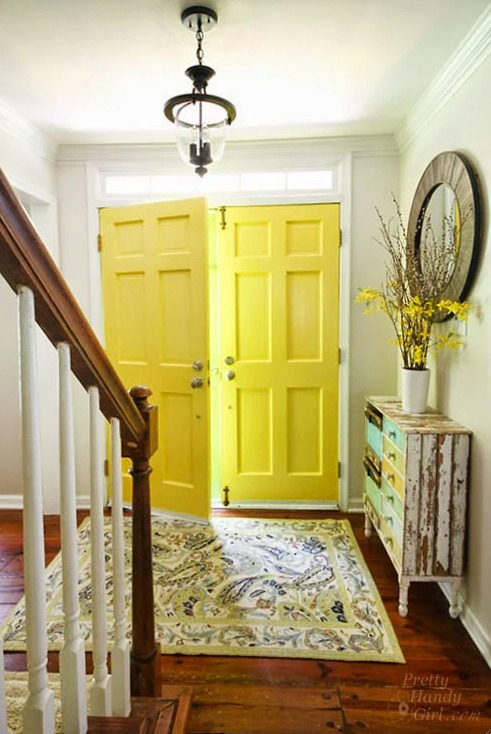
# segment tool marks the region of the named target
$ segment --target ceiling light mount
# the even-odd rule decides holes
[[[203,6],[191,6],[183,11],[181,15],[181,22],[185,27],[195,33],[201,30],[205,33],[213,29],[218,22],[218,17],[215,11],[210,8]]]
[[[185,73],[191,79],[193,86],[191,92],[170,98],[165,104],[164,111],[165,117],[176,125],[178,149],[183,160],[195,166],[195,172],[202,177],[208,170],[206,166],[220,159],[225,145],[226,126],[231,124],[237,115],[234,105],[224,98],[208,94],[207,87],[209,80],[216,74],[212,68],[203,64],[203,52],[202,45],[204,33],[214,28],[218,21],[218,16],[212,9],[204,6],[191,6],[181,13],[181,21],[185,27],[196,34],[197,47],[196,56],[199,63],[189,67]]]

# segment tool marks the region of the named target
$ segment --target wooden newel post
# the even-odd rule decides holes
[[[144,386],[134,386],[129,392],[146,423],[147,429],[144,442],[138,445],[130,442],[123,447],[123,454],[132,460],[131,474],[133,482],[132,503],[133,507],[132,526],[132,638],[131,661],[131,696],[160,696],[160,672],[159,647],[155,639],[154,605],[150,500],[150,475],[152,471],[149,460],[158,447],[158,418],[157,407],[148,404],[148,398],[152,393],[150,389]]]

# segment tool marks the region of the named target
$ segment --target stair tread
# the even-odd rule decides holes
[[[148,731],[146,719],[141,717],[114,717],[88,716],[88,727],[87,734],[108,734],[112,732],[123,734],[144,734]]]

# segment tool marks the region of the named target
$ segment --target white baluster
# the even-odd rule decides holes
[[[73,411],[71,383],[70,346],[62,343],[58,345],[59,367],[60,443],[60,494],[61,516],[61,544],[63,579],[63,604],[65,625],[64,634],[64,641],[60,654],[61,696],[63,732],[67,734],[84,734],[87,730],[85,647],[80,633],[79,616],[78,577],[78,553],[74,435]]]
[[[126,638],[125,621],[124,549],[123,513],[122,496],[121,453],[120,420],[111,418],[111,455],[112,477],[112,539],[113,573],[114,625],[114,643],[111,653],[111,667],[113,714],[119,716],[128,716],[131,708],[130,693],[130,641]]]
[[[20,364],[22,418],[22,442],[24,489],[23,520],[25,605],[26,611],[26,643],[29,693],[23,712],[23,734],[52,734],[54,730],[54,712],[53,693],[48,687],[47,662],[46,603],[44,579],[45,567],[41,473],[40,437],[36,360],[36,346],[34,296],[29,288],[22,286],[19,290]]]
[[[111,691],[107,665],[106,595],[105,582],[104,523],[104,486],[101,417],[99,406],[99,390],[95,387],[89,387],[90,407],[90,466],[91,484],[90,493],[91,503],[90,516],[91,538],[92,621],[92,627],[94,675],[90,690],[90,715],[111,716]]]
[[[5,684],[4,667],[3,644],[3,640],[4,639],[0,638],[0,732],[7,732],[7,711],[6,707]]]

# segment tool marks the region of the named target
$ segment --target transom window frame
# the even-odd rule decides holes
[[[225,171],[211,172],[201,179],[193,172],[169,171],[131,167],[105,166],[98,169],[96,195],[98,203],[107,206],[180,198],[205,197],[211,206],[226,202],[230,205],[261,200],[265,203],[279,202],[286,203],[311,201],[311,203],[340,201],[342,197],[342,160],[332,164],[315,167],[288,167],[272,169],[266,166],[261,170]]]

